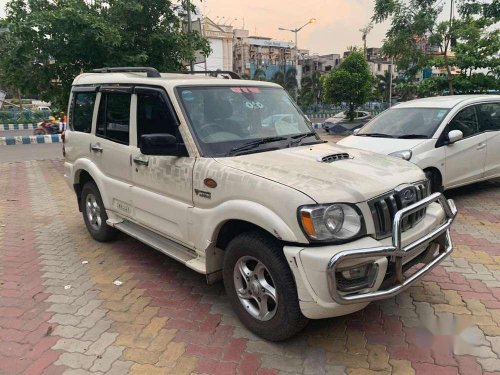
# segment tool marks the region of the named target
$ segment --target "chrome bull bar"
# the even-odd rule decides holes
[[[367,302],[389,298],[394,296],[406,289],[436,266],[453,251],[449,229],[458,211],[452,199],[447,200],[442,193],[435,193],[399,211],[395,215],[392,230],[392,245],[361,249],[346,250],[338,253],[330,259],[327,268],[328,282],[330,294],[334,301],[342,305]],[[337,288],[336,273],[339,264],[347,260],[359,259],[368,257],[391,257],[395,264],[395,276],[396,284],[388,289],[349,295],[342,294]],[[415,241],[402,247],[402,223],[404,218],[437,201],[442,207],[445,213],[445,221],[429,233]],[[405,279],[403,273],[403,257],[416,248],[430,243],[436,240],[439,245],[439,254],[412,275]]]

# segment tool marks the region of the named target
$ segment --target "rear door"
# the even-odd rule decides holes
[[[485,103],[477,105],[477,109],[479,120],[479,125],[480,131],[485,133],[486,137],[486,159],[485,164],[484,177],[493,177],[500,176],[500,102],[492,102],[490,103]]]
[[[143,155],[140,150],[141,136],[149,134],[170,134],[176,137],[178,143],[184,143],[178,128],[178,121],[165,90],[158,88],[136,87],[134,91],[134,99],[136,111],[134,117],[137,123],[136,128],[138,133],[134,136],[133,143],[132,167],[134,206],[134,220],[172,239],[187,245],[192,245],[192,237],[188,232],[188,209],[193,206],[193,196],[192,177],[195,158],[188,155],[187,150],[185,156],[159,156]]]
[[[104,176],[102,179],[105,190],[104,194],[108,197],[111,207],[105,207],[125,216],[132,216],[131,196],[132,178],[130,169],[132,149],[129,138],[130,134],[131,88],[101,88],[99,98],[99,103],[94,140],[90,146],[93,161]]]
[[[444,146],[446,155],[445,166],[445,177],[443,183],[446,188],[464,184],[477,180],[483,177],[486,157],[486,134],[480,132],[475,106],[471,105],[458,112],[444,130],[443,136],[445,136],[452,130],[461,130],[464,138],[452,144]]]

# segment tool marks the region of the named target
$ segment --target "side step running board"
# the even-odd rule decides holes
[[[148,229],[126,220],[118,223],[112,223],[113,227],[140,241],[178,261],[197,272],[204,274],[206,273],[205,263],[199,259],[196,253],[188,248],[180,244],[162,236]]]

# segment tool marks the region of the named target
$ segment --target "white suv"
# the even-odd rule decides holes
[[[399,104],[384,112],[366,125],[354,135],[342,140],[338,144],[391,155],[408,160],[422,168],[431,182],[433,191],[439,191],[493,178],[500,177],[500,95],[458,95],[457,96],[435,97],[415,100]]]
[[[161,74],[151,68],[110,68],[78,76],[74,81],[69,104],[69,128],[64,135],[65,177],[75,192],[88,230],[95,240],[111,240],[119,229],[206,276],[209,283],[223,278],[228,297],[241,321],[252,331],[269,340],[283,340],[300,331],[309,320],[343,315],[362,309],[371,301],[391,297],[405,289],[443,260],[453,250],[448,230],[456,214],[455,204],[439,193],[429,194],[427,180],[419,168],[400,159],[342,147],[322,141],[281,86],[270,83],[179,74]]]

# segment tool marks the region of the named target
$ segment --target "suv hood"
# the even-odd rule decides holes
[[[416,166],[399,158],[381,155],[366,151],[348,148],[329,143],[317,144],[318,145],[296,147],[273,151],[215,159],[221,164],[286,185],[302,192],[310,197],[318,203],[347,202],[354,203],[361,202],[384,193],[403,183],[410,183],[425,179],[423,172]],[[350,158],[329,162],[320,161],[324,156],[348,152]]]
[[[347,137],[338,142],[339,145],[367,150],[387,155],[394,152],[412,149],[423,142],[428,141],[428,139],[406,139],[384,138],[360,136],[356,136],[352,135],[352,136]]]

